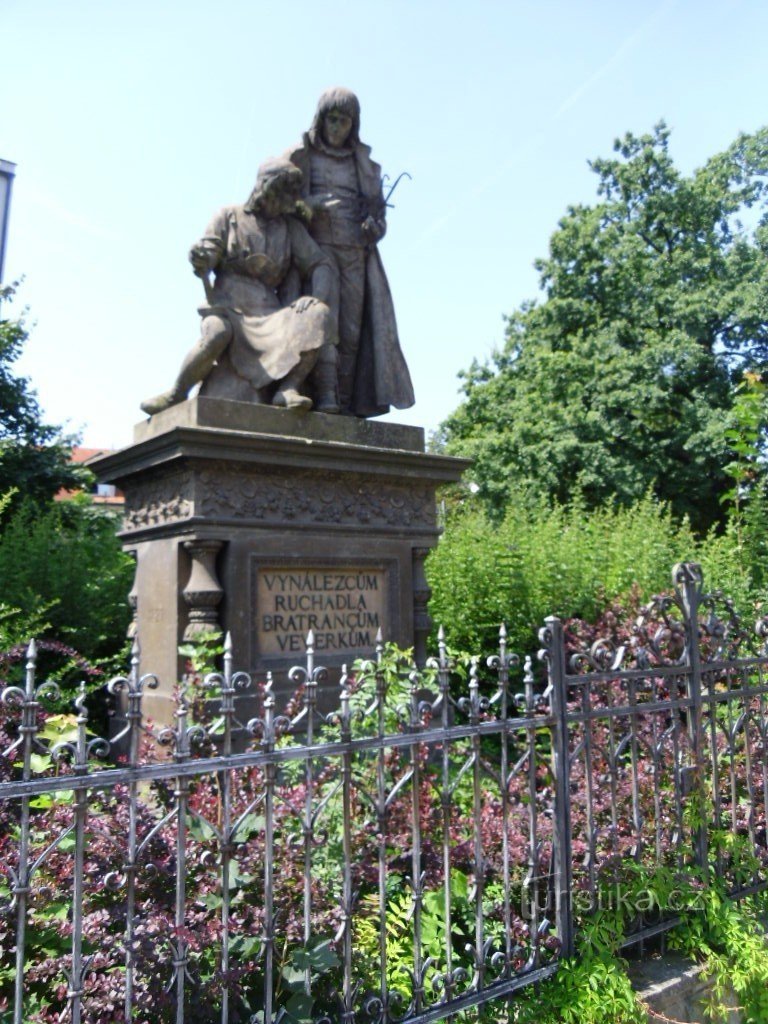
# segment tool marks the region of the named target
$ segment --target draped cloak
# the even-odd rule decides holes
[[[381,415],[389,411],[390,406],[400,409],[412,407],[415,399],[409,371],[400,346],[391,292],[377,247],[371,243],[366,252],[365,290],[362,326],[353,388],[352,411],[360,418]],[[361,200],[362,221],[365,217],[366,205],[375,219],[383,219],[385,206],[382,194],[381,167],[370,158],[370,147],[358,142],[353,149]],[[309,133],[305,133],[300,144],[284,155],[302,171],[302,189],[305,196],[310,194],[310,163],[312,144]]]

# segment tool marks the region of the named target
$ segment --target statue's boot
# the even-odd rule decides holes
[[[300,392],[300,388],[314,367],[318,357],[318,350],[313,350],[302,354],[297,364],[285,378],[281,381],[278,389],[272,399],[272,405],[292,409],[311,409],[313,404],[311,399]]]
[[[223,353],[232,336],[232,330],[227,320],[209,314],[203,321],[201,338],[185,358],[180,371],[172,388],[142,403],[140,407],[146,413],[151,416],[185,400],[190,389],[205,378],[210,372],[216,361]]]
[[[344,415],[354,415],[353,404],[353,390],[354,380],[353,367],[345,366],[342,361],[338,373],[338,402],[340,411]]]
[[[315,409],[319,412],[334,414],[338,413],[340,408],[338,395],[337,376],[337,355],[335,346],[328,344],[321,348],[313,373],[312,380],[315,392]]]
[[[140,408],[146,413],[151,416],[156,414],[182,401],[186,398],[187,388],[180,392],[175,387],[141,403]]]
[[[272,400],[272,405],[278,407],[283,407],[291,409],[311,409],[313,404],[312,400],[308,396],[302,395],[299,391],[294,388],[286,387],[281,387]]]

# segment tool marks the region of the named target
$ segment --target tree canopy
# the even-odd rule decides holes
[[[44,666],[69,683],[72,669],[79,684],[84,672],[101,683],[99,663],[113,669],[111,660],[123,649],[130,611],[126,598],[133,572],[133,562],[121,549],[114,518],[93,506],[84,494],[66,502],[52,500],[60,488],[75,489],[92,480],[90,470],[71,464],[71,450],[77,439],[64,433],[60,427],[45,423],[30,380],[13,372],[29,334],[23,317],[11,318],[0,318],[0,581],[0,671],[5,679],[16,679],[23,670],[25,646],[33,636],[40,642]],[[14,288],[0,289],[3,314],[13,296]]]
[[[90,475],[70,463],[70,452],[77,438],[64,434],[60,427],[44,423],[37,399],[28,379],[13,372],[13,365],[18,359],[29,334],[23,316],[15,319],[0,317],[0,496],[14,489],[18,495],[34,500],[50,499],[61,487],[79,487]],[[0,300],[5,305],[13,298],[14,287],[0,288]]]
[[[543,296],[507,317],[506,343],[484,366],[475,362],[463,376],[465,401],[442,426],[438,441],[449,452],[472,456],[481,496],[492,509],[501,511],[520,488],[564,502],[580,491],[590,507],[614,497],[627,504],[651,491],[702,529],[720,518],[719,497],[728,489],[726,440],[734,383],[744,369],[761,373],[768,365],[768,128],[737,138],[733,145],[687,177],[676,168],[669,152],[669,129],[661,122],[650,135],[626,135],[614,145],[615,157],[590,162],[598,180],[596,204],[570,207],[550,240],[549,256],[537,262]]]

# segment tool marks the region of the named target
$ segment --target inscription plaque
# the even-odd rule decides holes
[[[304,566],[298,569],[294,568],[260,566],[257,572],[256,599],[256,631],[259,651],[262,656],[281,656],[304,653],[307,633],[312,629],[315,637],[315,650],[330,653],[352,653],[355,657],[374,648],[378,629],[386,634],[386,609],[387,583],[385,570],[377,567],[330,569],[326,567]]]

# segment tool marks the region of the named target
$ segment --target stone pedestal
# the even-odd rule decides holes
[[[146,712],[158,722],[170,722],[170,695],[182,669],[177,646],[209,629],[221,629],[232,634],[235,666],[263,679],[269,670],[274,674],[278,694],[289,691],[288,669],[304,662],[306,634],[313,630],[317,662],[332,669],[373,653],[377,631],[401,646],[415,648],[417,660],[423,659],[429,621],[423,559],[437,541],[435,490],[440,484],[457,480],[468,464],[465,460],[425,454],[422,429],[199,397],[176,406],[135,427],[134,445],[92,463],[100,479],[118,485],[127,498],[122,542],[136,557],[135,628],[140,640],[142,669],[159,675],[160,689],[147,692]]]

